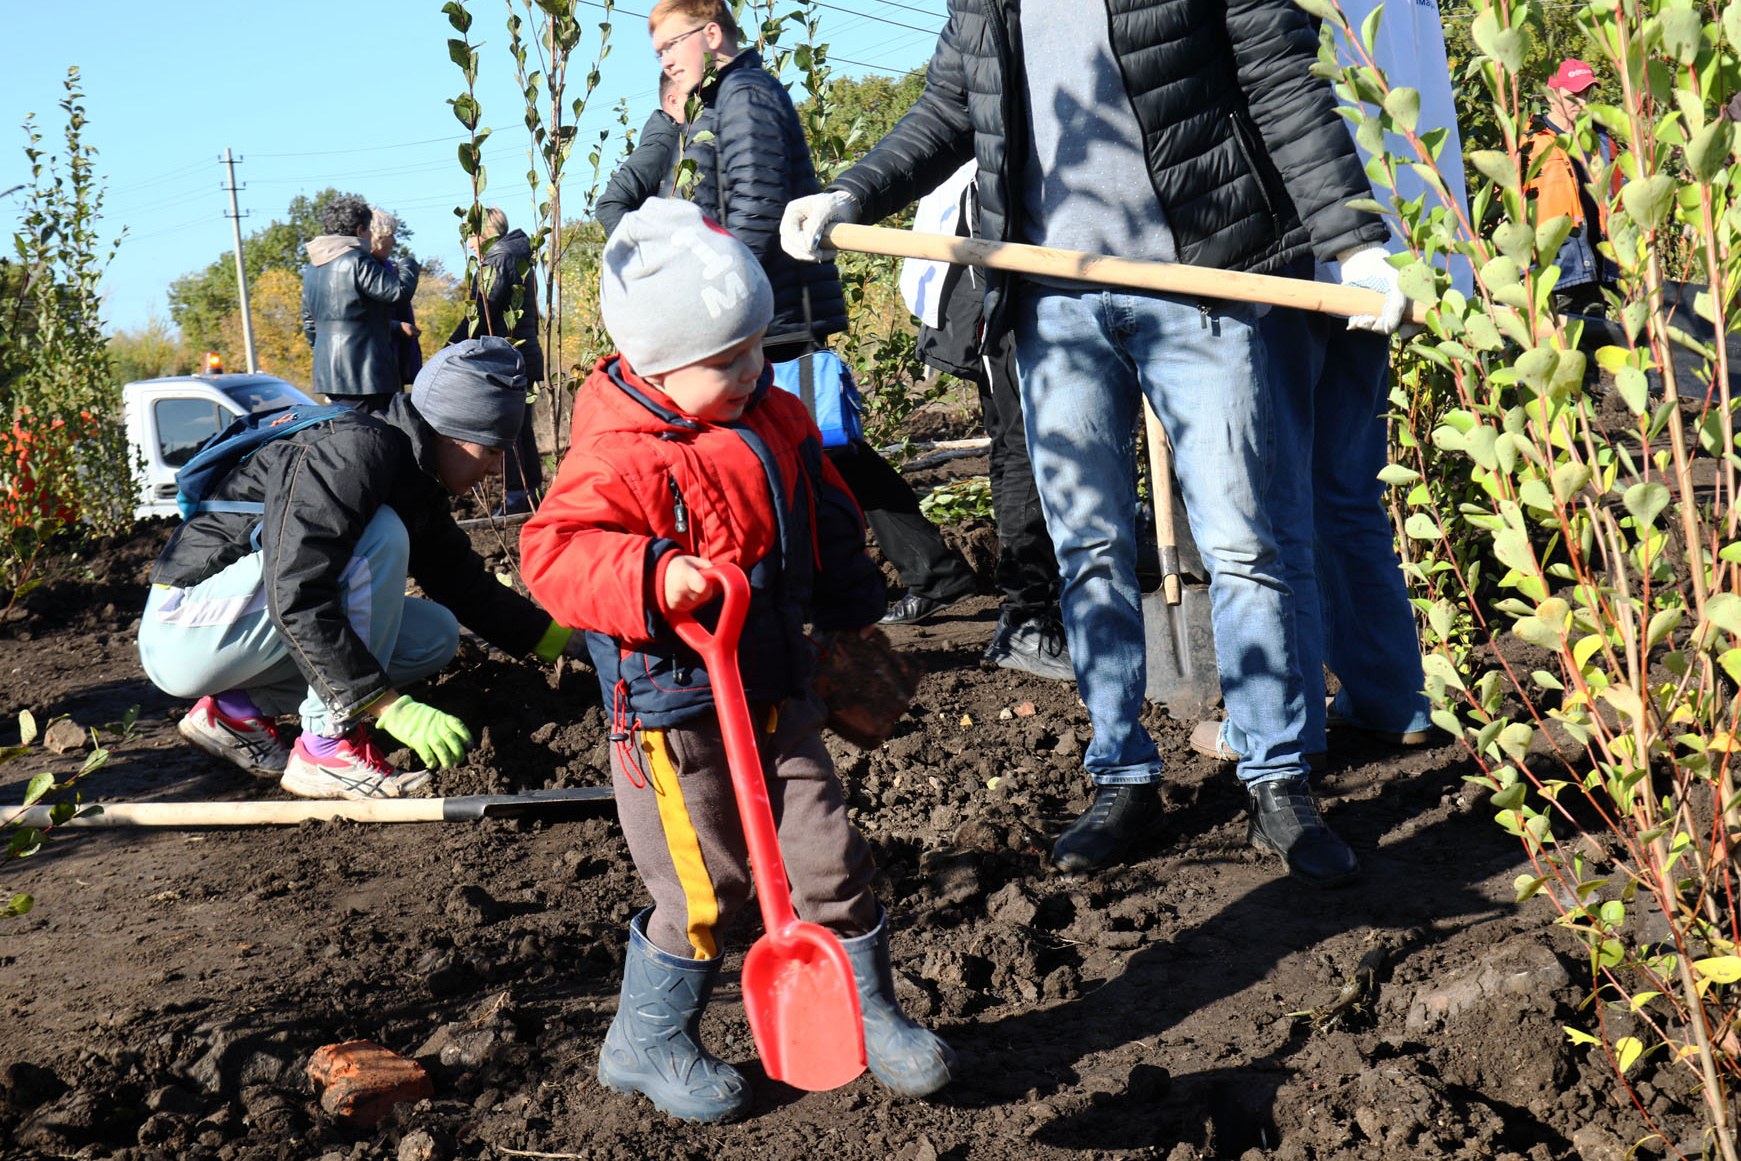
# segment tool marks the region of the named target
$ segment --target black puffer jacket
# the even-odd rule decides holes
[[[430,598],[452,610],[461,622],[512,655],[529,655],[551,623],[545,612],[492,577],[451,515],[448,493],[435,475],[435,434],[404,395],[398,395],[380,416],[355,411],[264,445],[220,482],[211,498],[265,503],[264,517],[232,513],[204,513],[178,526],[154,567],[151,582],[188,588],[256,550],[250,538],[257,523],[268,610],[304,677],[334,714],[349,718],[391,687],[387,675],[353,628],[341,602],[343,573],[363,532],[379,508],[390,506],[406,526],[410,543],[409,573]]]
[[[689,142],[687,156],[695,159],[697,179],[691,199],[759,257],[773,290],[776,310],[766,338],[769,343],[825,336],[846,329],[844,297],[833,262],[805,263],[786,254],[779,244],[779,225],[787,202],[817,192],[819,185],[797,113],[783,86],[762,67],[758,52],[744,51],[720,69],[715,81],[699,91],[704,110],[688,129],[690,139],[706,131],[712,139]]]
[[[312,387],[318,393],[349,396],[399,392],[401,384],[398,359],[389,335],[396,305],[410,302],[418,282],[419,268],[410,257],[390,270],[371,255],[361,239],[329,235],[316,238],[306,245],[312,261],[304,268],[301,319],[305,336],[313,348]]]
[[[477,324],[475,333],[470,329],[471,321],[463,315],[447,341],[450,345],[469,337],[496,336],[512,339],[524,360],[528,384],[541,383],[546,375],[540,337],[540,317],[537,307],[537,279],[532,264],[531,242],[523,230],[515,229],[495,239],[485,252],[472,293],[477,305]],[[507,324],[506,312],[513,303],[513,288],[523,284],[520,313],[511,329]]]
[[[657,196],[673,175],[681,128],[673,118],[661,109],[651,115],[642,130],[633,150],[612,175],[594,207],[595,217],[602,227],[607,238],[612,234],[623,216],[638,209],[648,199]]]
[[[1319,42],[1308,16],[1291,0],[1099,0],[1110,12],[1111,41],[1142,135],[1153,187],[1184,263],[1233,270],[1276,273],[1310,251],[1326,261],[1350,246],[1389,237],[1381,218],[1347,208],[1348,200],[1372,194],[1329,86],[1309,73]],[[981,237],[1021,242],[1023,172],[1028,146],[1019,15],[1015,0],[948,0],[948,20],[928,68],[926,88],[914,106],[864,159],[828,187],[849,192],[861,206],[860,221],[876,222],[939,184],[970,157],[978,160]],[[993,274],[987,296],[988,326],[1000,324],[1003,277]]]

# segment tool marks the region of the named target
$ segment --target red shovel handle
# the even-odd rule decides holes
[[[797,922],[766,785],[754,729],[737,662],[737,647],[749,600],[749,585],[742,571],[734,565],[724,564],[702,569],[702,575],[719,585],[724,597],[716,629],[711,633],[687,611],[665,610],[665,616],[680,638],[701,655],[709,675],[752,871],[767,933],[777,943],[784,942],[787,930]]]

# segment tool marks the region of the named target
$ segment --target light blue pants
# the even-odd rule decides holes
[[[1306,752],[1325,749],[1324,665],[1336,674],[1341,685],[1334,708],[1343,718],[1370,729],[1401,733],[1430,727],[1416,628],[1377,474],[1387,462],[1386,411],[1389,380],[1389,341],[1366,331],[1348,331],[1343,319],[1277,307],[1259,325],[1269,346],[1272,392],[1277,423],[1276,453],[1266,502],[1280,542],[1287,580],[1296,597],[1298,651],[1306,693]],[[1243,721],[1231,706],[1223,740],[1236,752],[1247,742]]]
[[[193,699],[233,689],[243,689],[266,715],[300,712],[303,730],[325,737],[340,737],[352,724],[329,709],[298,670],[283,636],[267,609],[261,554],[256,551],[189,589],[154,585],[141,623],[139,646],[144,669],[155,685],[173,696]],[[405,596],[409,544],[406,529],[396,513],[383,506],[369,522],[341,576],[341,602],[350,625],[384,669],[395,689],[440,670],[457,653],[459,625],[453,614],[437,603]]]
[[[1304,695],[1295,650],[1295,611],[1262,497],[1274,451],[1265,380],[1265,352],[1251,308],[1229,304],[1207,313],[1194,301],[1159,296],[1027,288],[1011,301],[1028,449],[1063,580],[1062,613],[1079,687],[1094,729],[1084,762],[1097,785],[1155,783],[1161,774],[1158,750],[1139,720],[1146,688],[1145,636],[1136,571],[1135,426],[1146,395],[1169,435],[1194,538],[1210,573],[1212,612],[1222,690],[1230,715],[1244,724],[1249,738],[1237,773],[1246,784],[1303,776]]]

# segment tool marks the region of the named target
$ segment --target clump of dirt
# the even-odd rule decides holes
[[[1648,1133],[1637,1111],[1618,1101],[1604,1060],[1566,1042],[1587,982],[1584,963],[1546,923],[1548,902],[1512,903],[1522,851],[1497,828],[1456,747],[1400,753],[1340,734],[1321,786],[1331,823],[1355,845],[1367,872],[1356,886],[1326,894],[1295,883],[1244,842],[1244,798],[1231,773],[1185,749],[1186,724],[1152,710],[1147,721],[1168,756],[1166,824],[1121,866],[1086,878],[1053,873],[1044,857],[1057,831],[1087,805],[1086,715],[1071,686],[976,664],[997,614],[983,596],[893,635],[924,670],[917,700],[889,744],[867,755],[830,738],[855,820],[878,853],[878,893],[890,909],[897,992],[909,1011],[947,1036],[961,1058],[961,1078],[930,1103],[895,1099],[867,1076],[835,1092],[806,1094],[767,1081],[756,1062],[734,975],[755,919],[746,922],[702,1030],[709,1045],[753,1077],[757,1104],[742,1124],[687,1126],[598,1087],[596,1051],[615,1008],[627,920],[646,901],[610,812],[450,824],[61,832],[35,858],[6,867],[6,887],[38,898],[0,949],[0,1156],[148,1159],[493,1158],[523,1153],[615,1160],[702,1155],[712,1159],[1243,1158],[1617,1158]],[[182,745],[174,726],[185,705],[159,695],[139,673],[132,637],[161,530],[116,543],[32,595],[27,618],[0,628],[0,709],[99,725],[140,704],[141,726],[82,787],[86,799],[259,799],[280,792]],[[523,663],[469,640],[455,663],[419,695],[471,722],[483,738],[465,766],[437,777],[444,795],[608,783],[608,719],[589,669]],[[365,1132],[323,1114],[303,1071],[317,1046],[364,1037],[425,1063],[437,1095]],[[1698,1151],[1697,1097],[1673,1066],[1646,1061],[1632,1080],[1654,1122],[1685,1150]],[[0,800],[18,801],[31,771],[76,767],[76,755],[37,755],[0,769]]]

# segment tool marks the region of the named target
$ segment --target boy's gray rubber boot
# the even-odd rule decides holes
[[[945,1086],[953,1077],[956,1065],[954,1052],[941,1038],[906,1016],[895,999],[885,910],[879,917],[877,928],[864,936],[841,940],[852,967],[862,1009],[867,1062],[872,1073],[889,1089],[906,1096],[925,1096]]]
[[[683,959],[660,950],[644,935],[650,908],[632,918],[619,1009],[608,1030],[600,1055],[597,1076],[602,1086],[621,1093],[642,1093],[667,1115],[691,1121],[718,1121],[742,1115],[752,1102],[749,1082],[732,1066],[704,1051],[696,1037],[700,1018],[723,960],[719,957],[707,960]]]

